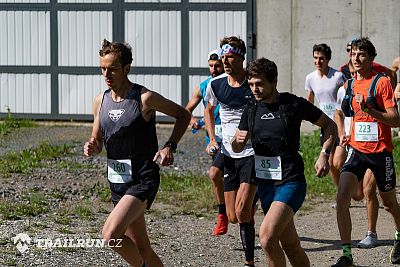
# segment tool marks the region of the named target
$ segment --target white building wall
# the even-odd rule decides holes
[[[133,48],[133,66],[148,67],[181,67],[181,17],[180,12],[176,11],[126,11],[125,18],[125,34],[126,40]]]
[[[50,113],[51,106],[50,99],[50,74],[16,74],[0,73],[0,112],[7,113],[9,108],[12,113]]]
[[[41,11],[0,11],[0,61],[0,65],[39,65],[41,66],[50,64],[50,49],[49,12]]]
[[[112,41],[112,13],[107,11],[62,11],[58,13],[58,27],[59,31],[58,38],[58,50],[59,66],[99,66],[99,61],[98,52],[100,48],[102,40],[105,38]]]

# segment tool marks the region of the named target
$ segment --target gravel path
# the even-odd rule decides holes
[[[25,233],[35,240],[44,238],[61,239],[98,238],[103,224],[112,207],[111,203],[102,202],[98,198],[87,194],[87,190],[97,184],[104,184],[104,156],[88,158],[78,155],[70,158],[71,161],[94,164],[95,168],[83,172],[53,168],[38,168],[31,174],[14,174],[9,177],[0,177],[0,206],[4,203],[29,203],[23,195],[34,193],[39,193],[48,199],[50,211],[37,216],[25,217],[15,220],[6,220],[0,216],[0,266],[128,266],[125,262],[109,248],[51,248],[41,249],[33,245],[23,254],[19,253],[11,239],[18,233]],[[151,211],[146,214],[148,229],[153,246],[166,266],[231,267],[243,266],[243,255],[237,225],[231,225],[227,234],[220,237],[212,237],[215,213],[207,214],[203,217],[179,214],[176,208],[158,203],[157,199]],[[331,266],[340,255],[339,238],[336,222],[336,211],[330,207],[334,199],[308,199],[294,219],[304,247],[313,266]],[[77,125],[45,125],[35,128],[21,129],[5,137],[0,137],[0,155],[8,152],[36,146],[44,141],[54,144],[69,143],[79,153],[82,149],[82,145],[90,134],[91,129],[89,124]],[[176,172],[206,173],[210,161],[203,151],[204,132],[193,135],[188,131],[179,145],[174,167],[165,170]],[[380,246],[369,250],[354,249],[354,255],[357,266],[392,266],[388,261],[388,256],[392,242],[393,228],[390,217],[382,209],[378,223],[378,236],[380,240]],[[354,245],[365,234],[366,226],[365,202],[352,204],[353,232]],[[65,220],[65,214],[76,205],[89,205],[96,212],[88,218],[76,216]],[[171,130],[167,125],[158,128],[159,144],[163,144]],[[258,248],[255,253],[256,257],[256,266],[267,266],[262,251]],[[257,228],[263,217],[260,209],[255,216]]]

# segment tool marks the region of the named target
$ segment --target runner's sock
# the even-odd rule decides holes
[[[398,230],[396,230],[395,237],[394,236],[395,240],[398,240],[399,242],[400,238],[400,231]]]
[[[225,203],[221,204],[218,204],[218,214],[221,214],[226,215],[226,208]]]
[[[255,228],[253,223],[249,222],[245,223],[240,223],[240,234],[243,248],[245,252],[245,257],[246,261],[254,261],[254,257],[255,239]]]
[[[343,257],[344,256],[345,256],[352,260],[353,260],[351,250],[351,243],[346,243],[348,244],[342,244]]]

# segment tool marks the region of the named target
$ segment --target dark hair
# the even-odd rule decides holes
[[[101,49],[99,51],[99,55],[102,57],[108,54],[113,53],[117,55],[121,64],[123,67],[127,65],[132,63],[132,49],[129,44],[125,43],[114,42],[110,42],[104,38]]]
[[[263,76],[271,83],[272,83],[277,79],[278,73],[277,67],[275,63],[263,57],[258,59],[257,59],[250,62],[246,70],[247,74],[247,78],[249,79],[255,76]]]
[[[313,47],[313,54],[314,56],[314,52],[322,52],[325,56],[327,60],[330,60],[331,58],[332,52],[330,48],[327,44],[323,43],[321,44],[315,44]]]
[[[246,51],[246,46],[244,41],[239,37],[233,36],[227,37],[225,36],[220,42],[220,47],[221,49],[224,44],[228,44],[233,47],[236,48],[240,49],[245,55]],[[243,57],[244,59],[244,56]]]
[[[377,55],[376,49],[375,48],[371,41],[370,41],[368,37],[361,37],[352,41],[352,49],[357,48],[360,50],[364,51],[368,54],[370,58],[374,59]]]

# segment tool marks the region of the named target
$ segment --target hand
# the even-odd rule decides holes
[[[174,162],[174,157],[170,147],[167,146],[162,149],[158,151],[155,155],[153,159],[154,162],[158,162],[160,165],[164,166],[168,166],[173,164]]]
[[[365,110],[363,109],[367,108],[366,104],[364,100],[364,96],[362,94],[358,93],[356,93],[355,97],[354,95],[355,100],[359,105],[361,110]]]
[[[192,117],[190,121],[190,127],[193,129],[199,130],[200,128],[197,122],[197,119],[193,117]]]
[[[218,145],[216,142],[211,142],[207,145],[206,149],[206,152],[212,157],[216,155],[217,151],[219,150],[219,146]]]
[[[242,144],[246,142],[247,131],[237,130],[237,132],[235,136],[236,138],[236,143],[238,144]]]
[[[339,145],[343,147],[347,145],[350,140],[350,136],[348,135],[341,135],[339,138]]]
[[[326,176],[329,172],[330,168],[329,163],[329,157],[326,155],[322,153],[320,153],[320,155],[318,159],[315,164],[316,176],[318,177],[322,177]]]
[[[94,155],[97,149],[98,144],[96,138],[92,137],[91,137],[88,142],[87,141],[84,145],[84,155],[86,156],[90,156]]]

